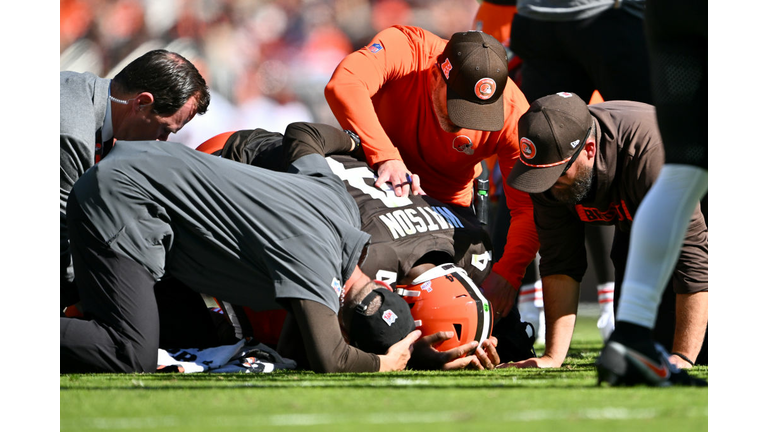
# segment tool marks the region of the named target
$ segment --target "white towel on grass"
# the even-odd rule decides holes
[[[251,373],[267,373],[282,369],[296,369],[296,361],[284,358],[271,348],[261,343],[250,342],[243,338],[234,344],[202,349],[193,348],[168,350],[158,349],[158,372],[169,372],[192,373],[206,372],[217,373],[234,373],[238,372]]]

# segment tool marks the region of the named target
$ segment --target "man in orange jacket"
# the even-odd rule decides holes
[[[526,98],[507,76],[507,57],[503,46],[490,35],[475,31],[455,33],[448,41],[418,27],[393,26],[377,34],[367,46],[350,54],[339,64],[325,90],[326,99],[341,126],[358,134],[368,162],[378,173],[377,186],[389,181],[398,196],[425,193],[443,202],[467,206],[472,204],[473,181],[481,172],[480,162],[493,155],[497,156],[505,178],[520,155],[517,132],[517,120],[529,108]],[[504,255],[483,284],[483,289],[499,317],[506,316],[512,308],[525,268],[534,258],[539,246],[532,215],[530,196],[505,185],[505,193],[511,219]]]

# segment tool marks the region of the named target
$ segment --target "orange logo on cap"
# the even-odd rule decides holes
[[[474,90],[477,97],[482,100],[487,100],[492,97],[496,90],[496,82],[491,78],[483,78],[478,81],[475,86]]]
[[[531,140],[525,137],[523,137],[520,142],[520,146],[521,154],[527,159],[531,159],[535,157],[537,151],[535,146]]]
[[[444,76],[446,80],[449,78],[450,71],[452,70],[452,66],[449,59],[447,57],[443,63],[442,62],[441,68],[443,72]]]

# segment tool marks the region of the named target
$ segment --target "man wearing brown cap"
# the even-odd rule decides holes
[[[347,56],[338,66],[325,90],[326,99],[341,126],[359,134],[368,164],[378,173],[377,187],[390,182],[398,197],[425,193],[439,201],[469,207],[472,202],[473,181],[482,171],[480,164],[484,159],[497,155],[503,176],[507,176],[520,155],[518,144],[517,120],[528,107],[525,97],[508,77],[506,52],[498,41],[485,33],[473,31],[455,33],[448,41],[417,27],[395,26],[378,33],[367,46]],[[511,219],[505,251],[483,284],[485,293],[499,317],[507,315],[513,308],[515,297],[527,265],[534,259],[538,246],[532,215],[532,205],[528,195],[505,185],[505,193]]]
[[[613,101],[588,106],[575,94],[562,92],[535,100],[519,122],[521,157],[508,178],[508,185],[531,194],[541,249],[540,271],[542,276],[546,322],[546,350],[543,356],[516,363],[517,367],[559,367],[566,356],[572,334],[579,298],[579,285],[587,267],[584,239],[584,224],[615,225],[615,232],[611,255],[616,271],[616,296],[620,298],[632,222],[639,204],[655,181],[664,163],[664,152],[653,106],[637,102]],[[701,210],[697,208],[688,227],[683,248],[659,309],[653,336],[668,350],[695,359],[701,349],[707,324],[708,258],[708,232]],[[669,375],[686,376],[670,365],[666,354],[662,358],[655,352],[642,353],[658,364],[650,369],[674,381]]]

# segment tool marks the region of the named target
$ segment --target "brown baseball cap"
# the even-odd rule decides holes
[[[438,57],[438,65],[447,84],[447,109],[450,120],[459,127],[476,130],[497,131],[502,129],[504,121],[503,95],[508,76],[506,51],[499,41],[487,34],[479,31],[466,31],[453,34],[442,53]]]
[[[513,167],[507,180],[509,185],[521,191],[531,193],[541,193],[551,188],[582,150],[592,126],[592,117],[586,103],[577,94],[566,92],[541,97],[533,102],[526,113],[521,116],[518,122],[518,135],[520,139],[520,158]]]

